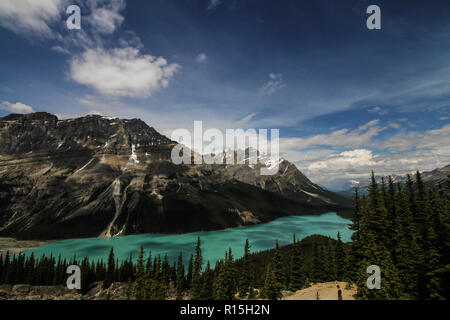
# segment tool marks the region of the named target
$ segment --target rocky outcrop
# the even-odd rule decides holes
[[[281,160],[278,172],[272,176],[259,176],[258,167],[246,164],[236,165],[176,165],[169,159],[175,143],[138,119],[125,120],[98,116],[88,116],[76,119],[60,120],[55,116],[47,113],[35,113],[27,115],[10,115],[0,119],[0,236],[21,239],[60,239],[90,237],[108,237],[142,233],[181,233],[205,230],[214,230],[248,224],[267,222],[279,217],[291,215],[316,214],[333,211],[345,216],[349,211],[350,205],[349,201],[314,184],[301,173],[296,167],[285,160]]]
[[[92,285],[90,290],[86,294],[82,294],[77,290],[70,290],[65,286],[61,285],[55,286],[32,286],[24,284],[10,285],[0,285],[0,300],[122,300],[127,299],[127,293],[128,283],[113,283],[109,288],[105,289],[102,288],[102,282],[97,282]]]

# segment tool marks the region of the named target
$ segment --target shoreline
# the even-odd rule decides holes
[[[56,241],[57,240],[16,240],[15,238],[5,237],[0,237],[0,254],[5,255],[8,250],[10,255],[17,254],[21,253],[30,249],[37,247]]]

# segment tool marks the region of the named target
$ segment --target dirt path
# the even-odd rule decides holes
[[[0,254],[6,254],[7,250],[11,254],[17,254],[21,252],[25,251],[31,248],[47,244],[48,243],[52,241],[41,241],[27,240],[21,241],[23,240],[17,240],[13,238],[0,238]]]
[[[319,300],[337,300],[337,285],[339,285],[342,291],[343,296],[343,300],[355,300],[352,295],[356,294],[356,288],[352,287],[351,289],[347,289],[347,282],[329,282],[325,283],[320,283],[314,284],[310,287],[305,289],[300,290],[291,295],[284,298],[286,300],[317,300],[317,291],[319,294]]]

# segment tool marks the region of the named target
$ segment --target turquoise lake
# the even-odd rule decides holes
[[[76,255],[77,259],[87,257],[94,261],[102,259],[106,262],[110,247],[114,248],[115,256],[120,260],[128,259],[132,255],[135,260],[140,246],[143,245],[147,254],[150,249],[153,257],[159,254],[163,257],[167,253],[170,263],[175,262],[181,250],[185,263],[194,252],[197,237],[201,237],[201,244],[204,261],[210,261],[213,267],[216,261],[223,258],[226,250],[231,246],[235,259],[243,255],[245,241],[248,237],[252,253],[276,247],[274,242],[278,240],[280,245],[292,244],[293,232],[299,240],[313,234],[319,234],[336,238],[339,231],[343,242],[350,241],[351,231],[348,227],[351,221],[340,217],[334,213],[329,213],[317,216],[299,216],[283,217],[268,223],[250,226],[244,226],[217,231],[197,232],[177,235],[155,234],[147,234],[133,235],[114,238],[89,238],[57,241],[26,251],[26,256],[34,252],[35,257],[40,257],[44,254],[69,259]]]

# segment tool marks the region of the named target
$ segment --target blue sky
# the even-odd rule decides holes
[[[68,0],[1,0],[0,5],[0,116],[15,112],[48,111],[64,118],[94,113],[125,118],[138,117],[168,136],[175,128],[191,128],[194,120],[202,120],[205,127],[226,128],[280,128],[282,156],[293,162],[314,181],[335,189],[343,188],[352,180],[365,179],[372,169],[381,174],[401,174],[418,169],[427,170],[450,164],[450,4],[446,1],[379,1],[219,0],[157,0],[145,1],[103,0],[82,1]],[[70,4],[80,5],[82,30],[69,30],[65,27],[66,9]],[[366,8],[375,3],[381,8],[381,30],[368,30]]]

